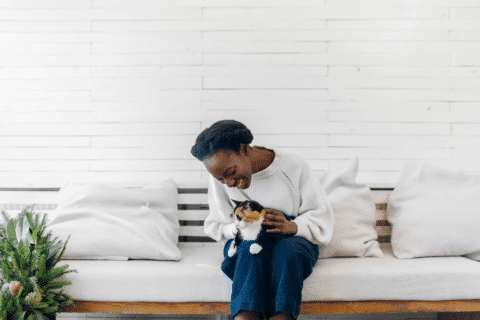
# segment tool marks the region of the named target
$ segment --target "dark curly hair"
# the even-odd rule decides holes
[[[250,130],[243,124],[234,120],[223,120],[215,123],[200,133],[197,138],[195,144],[191,149],[192,155],[201,161],[203,161],[211,156],[220,150],[224,150],[233,151],[237,153],[240,151],[241,143],[249,145],[253,140],[253,136]]]

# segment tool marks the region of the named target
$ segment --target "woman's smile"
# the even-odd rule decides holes
[[[240,179],[240,181],[233,187],[237,187],[239,189],[244,189],[248,188],[250,184],[248,180],[244,179]]]

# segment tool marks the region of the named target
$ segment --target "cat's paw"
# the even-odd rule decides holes
[[[230,248],[228,251],[228,256],[231,257],[235,254],[237,250],[235,249],[237,248]]]
[[[228,256],[231,257],[237,252],[237,248],[234,244],[233,241],[228,251]]]
[[[257,254],[262,250],[262,246],[256,243],[255,243],[250,246],[250,253],[253,254]]]

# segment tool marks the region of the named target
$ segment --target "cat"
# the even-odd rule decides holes
[[[248,200],[244,201],[231,200],[237,205],[234,210],[235,216],[235,223],[237,231],[235,238],[232,242],[228,251],[228,256],[231,257],[236,253],[238,247],[243,240],[254,241],[254,243],[250,246],[249,250],[251,254],[258,254],[267,245],[272,244],[280,239],[280,238],[288,236],[277,233],[269,233],[265,230],[275,228],[272,226],[266,226],[261,224],[265,219],[266,212],[263,206],[257,202]],[[293,217],[285,215],[285,216],[288,221],[293,220]]]

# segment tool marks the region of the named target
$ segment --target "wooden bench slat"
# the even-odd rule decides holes
[[[180,236],[205,236],[205,234],[203,226],[184,226],[180,227]]]
[[[27,207],[31,207],[32,205],[31,203],[8,203],[4,204],[0,204],[0,211],[9,211],[13,213],[15,212],[17,213],[21,211]],[[34,211],[49,212],[54,210],[57,206],[57,204],[51,203],[46,203],[44,204],[33,204],[33,212]]]
[[[376,226],[379,227],[391,227],[390,222],[389,224],[388,220],[377,220],[376,222]]]
[[[207,236],[179,236],[179,242],[214,242],[216,241]]]
[[[205,220],[209,213],[209,210],[179,210],[178,212],[178,216],[179,220]]]
[[[204,194],[179,194],[177,199],[178,203],[187,204],[208,203],[208,195]]]
[[[33,203],[37,204],[54,203],[58,203],[58,192],[53,192],[25,191],[27,192],[21,191],[0,191],[0,203],[27,203],[31,204]]]
[[[387,220],[387,211],[385,210],[376,210],[376,220],[378,221],[382,221]]]
[[[391,234],[391,227],[387,226],[383,226],[381,227],[375,227],[376,232],[379,237],[382,236],[390,236]]]
[[[387,203],[390,195],[392,191],[392,189],[388,189],[390,190],[372,190],[373,198],[375,203]]]
[[[326,301],[304,302],[301,305],[300,314],[306,315],[321,314],[351,314],[417,312],[480,312],[480,300],[458,300],[436,301],[414,301],[392,300],[390,301],[354,301],[350,302],[340,301]],[[69,307],[62,312],[70,313],[74,312],[85,313],[106,313],[139,314],[177,314],[181,315],[194,314],[230,314],[230,304],[227,302],[197,302],[179,303],[157,302],[115,302],[93,301],[75,301],[76,309]]]

